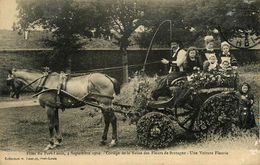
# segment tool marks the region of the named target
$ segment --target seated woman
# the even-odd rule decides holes
[[[196,71],[201,69],[201,64],[198,56],[197,49],[196,47],[191,47],[189,48],[188,48],[186,56],[187,56],[187,57],[185,61],[183,67],[184,65],[184,72],[188,75],[192,74],[193,72],[197,72]]]

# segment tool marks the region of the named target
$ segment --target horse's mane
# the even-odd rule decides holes
[[[19,68],[15,70],[17,70],[31,73],[42,73],[43,71],[36,69],[32,70],[34,69],[29,69]]]
[[[31,73],[43,73],[44,71],[43,70],[35,69],[27,69],[23,68],[19,68],[15,70],[17,70],[26,72]],[[50,72],[50,74],[58,75],[60,73],[54,72]]]

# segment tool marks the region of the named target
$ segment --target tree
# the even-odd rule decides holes
[[[97,27],[99,22],[94,17],[96,16],[98,19],[98,15],[92,15],[95,9],[90,6],[81,6],[78,2],[71,0],[17,0],[20,20],[19,23],[22,29],[33,28],[42,28],[48,30],[52,32],[53,36],[51,40],[46,40],[46,44],[54,48],[54,55],[51,60],[55,63],[52,65],[54,69],[59,70],[66,68],[67,73],[71,71],[71,58],[82,45],[81,40],[81,36],[86,36],[91,37],[91,30],[95,27]]]
[[[102,26],[105,33],[109,32],[113,34],[115,39],[116,39],[120,49],[122,52],[123,78],[124,83],[128,82],[128,66],[127,49],[130,43],[129,37],[131,36],[131,35],[141,24],[143,13],[143,12],[140,7],[136,0],[114,0],[102,1],[102,4],[101,2],[97,0],[97,1],[93,2],[98,10],[99,13],[103,13],[103,15],[106,19],[106,21],[104,21]]]
[[[246,0],[213,0],[209,1],[205,0],[185,0],[165,2],[163,1],[155,2],[157,1],[150,0],[150,7],[145,10],[145,18],[148,23],[149,31],[143,34],[139,40],[141,45],[147,47],[152,35],[155,31],[160,23],[164,20],[172,20],[173,25],[172,32],[173,40],[179,40],[183,42],[185,46],[193,45],[195,41],[199,39],[208,34],[212,35],[219,36],[218,31],[220,27],[226,31],[226,36],[231,37],[233,36],[227,36],[233,34],[230,30],[249,29],[253,29],[259,35],[259,27],[260,22],[259,13],[260,2],[256,0],[247,3]],[[163,32],[159,32],[155,42],[162,41],[168,41],[169,37],[169,30],[163,30]],[[168,29],[170,27],[164,27]],[[146,40],[148,42],[143,42]]]

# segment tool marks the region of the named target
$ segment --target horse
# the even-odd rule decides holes
[[[25,86],[26,85],[35,91],[43,91],[37,96],[41,107],[45,108],[47,112],[47,116],[49,123],[49,130],[50,138],[49,143],[45,149],[46,150],[51,149],[62,144],[63,139],[59,127],[59,109],[65,110],[65,108],[75,108],[84,106],[85,104],[81,102],[73,101],[67,95],[61,94],[62,97],[59,97],[60,90],[56,89],[61,85],[61,74],[54,72],[46,74],[46,72],[42,72],[25,69],[13,69],[12,74],[14,77],[14,81],[22,82]],[[66,76],[66,82],[62,88],[65,92],[72,96],[76,98],[80,98],[97,103],[98,105],[102,105],[109,108],[112,104],[113,96],[120,93],[120,86],[117,81],[117,80],[104,74],[100,73],[91,73],[83,75],[79,76],[71,77]],[[107,135],[110,123],[111,123],[112,127],[112,140],[110,144],[111,147],[117,145],[117,120],[116,116],[113,111],[101,109],[103,116],[105,125],[100,143],[101,145],[105,145],[107,140]],[[14,95],[18,95],[19,98],[19,93],[15,92]],[[12,90],[17,91],[17,88]]]

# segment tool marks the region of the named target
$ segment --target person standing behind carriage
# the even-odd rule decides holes
[[[183,65],[185,73],[188,75],[189,75],[199,70],[201,70],[201,62],[200,62],[198,54],[197,49],[196,47],[189,47],[187,51],[186,58],[186,60],[185,60]]]
[[[238,65],[236,58],[230,53],[230,44],[227,42],[225,41],[221,43],[221,50],[222,52],[220,56],[221,60],[220,66],[221,65],[223,64],[223,62],[228,61],[230,65],[233,69],[236,69]]]
[[[212,36],[205,36],[204,40],[205,42],[205,50],[202,51],[201,54],[200,58],[201,62],[201,64],[204,64],[205,61],[209,61],[210,60],[209,58],[213,56],[216,56],[214,57],[218,60],[216,61],[220,61],[219,55],[218,57],[214,49],[214,37]]]
[[[239,98],[239,110],[240,114],[239,115],[240,123],[240,127],[244,129],[249,129],[255,127],[256,125],[254,113],[252,109],[252,105],[254,104],[254,96],[251,92],[250,90],[251,88],[249,84],[247,83],[243,83],[240,89],[238,93],[237,91],[237,95]]]
[[[165,96],[172,97],[171,90],[170,92],[169,86],[172,81],[177,78],[184,76],[185,74],[183,67],[184,62],[186,59],[186,52],[183,48],[183,46],[181,42],[180,41],[178,42],[171,42],[171,51],[173,55],[171,56],[172,60],[168,60],[164,58],[160,61],[164,64],[169,65],[170,69],[169,70],[169,74],[161,78],[158,82],[156,87],[152,92],[152,98],[157,101],[160,96]]]

